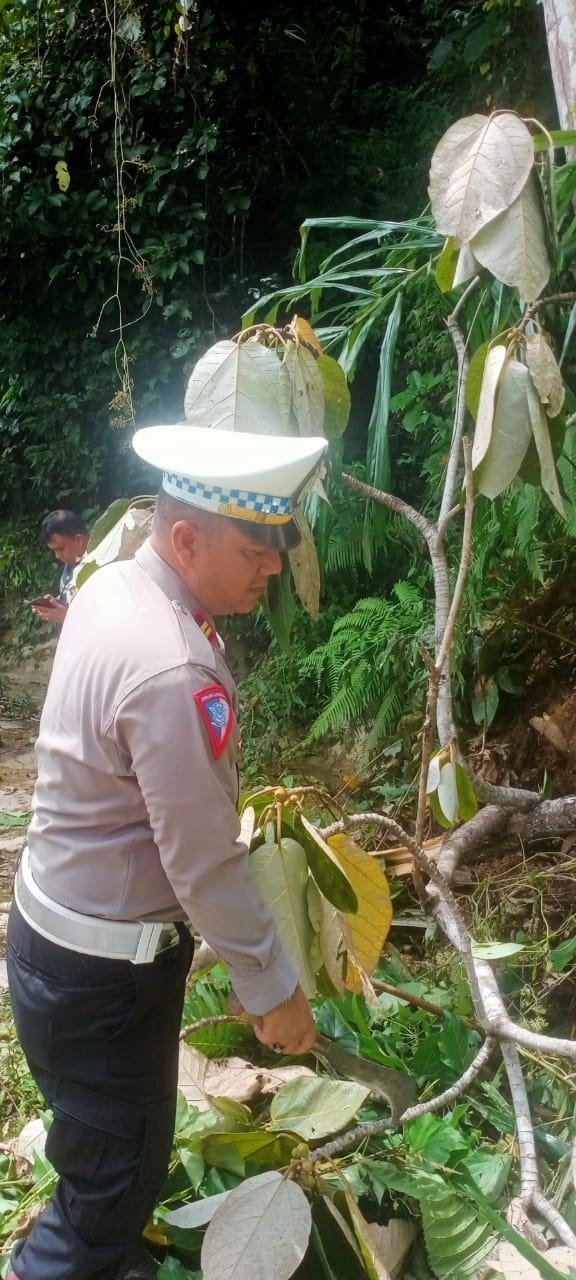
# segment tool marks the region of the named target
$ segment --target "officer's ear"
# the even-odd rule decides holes
[[[199,524],[193,520],[181,520],[174,523],[171,530],[171,540],[173,549],[181,565],[186,568],[191,568],[196,561],[201,537],[201,532]]]

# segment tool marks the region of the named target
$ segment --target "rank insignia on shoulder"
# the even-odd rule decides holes
[[[199,609],[194,612],[193,617],[194,620],[204,635],[214,647],[217,647],[218,641],[217,634],[209,619],[203,610]]]
[[[214,756],[218,759],[224,751],[230,737],[234,720],[234,713],[227,693],[221,685],[211,685],[200,690],[193,695],[202,715],[209,734]]]

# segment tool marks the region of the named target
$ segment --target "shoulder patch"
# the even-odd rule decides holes
[[[198,691],[193,695],[201,713],[208,731],[214,756],[218,759],[224,751],[231,734],[234,718],[233,710],[227,693],[222,685],[210,685]]]

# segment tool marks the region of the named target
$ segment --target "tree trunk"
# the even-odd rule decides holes
[[[561,129],[573,131],[576,127],[576,0],[543,0],[548,49],[560,125]],[[567,160],[576,160],[576,146],[566,148]]]

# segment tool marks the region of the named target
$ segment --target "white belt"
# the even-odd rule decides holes
[[[103,919],[74,911],[52,900],[35,882],[30,868],[28,848],[26,846],[16,872],[14,891],[15,901],[22,916],[34,930],[50,941],[76,952],[106,958],[128,960],[135,964],[150,963],[159,953],[179,943],[179,933],[174,923],[158,922],[127,922]]]

